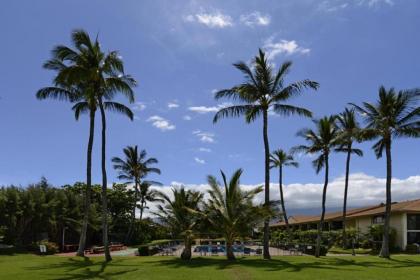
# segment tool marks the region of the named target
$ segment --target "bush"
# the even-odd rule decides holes
[[[38,253],[40,253],[40,245],[45,245],[46,247],[46,253],[44,254],[54,254],[58,252],[59,251],[59,247],[57,243],[51,242],[50,242],[47,240],[43,240],[41,241],[35,242],[33,243],[29,246],[28,247],[29,250]]]
[[[384,230],[384,226],[382,225],[371,225],[369,229],[369,236],[372,241],[373,244],[372,249],[379,251],[381,248],[382,244],[381,244],[383,236]],[[396,232],[395,228],[390,228],[389,241],[389,247],[391,251],[395,251],[397,249],[396,244]]]
[[[139,247],[138,248],[138,252],[139,256],[151,256],[157,254],[159,252],[159,248],[155,246],[144,245]]]
[[[406,247],[406,253],[411,254],[415,254],[419,253],[419,245],[415,244],[408,244]]]

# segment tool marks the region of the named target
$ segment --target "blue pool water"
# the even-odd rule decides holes
[[[225,245],[199,245],[194,248],[194,252],[211,253],[213,252],[218,253],[224,253],[226,252],[226,248]],[[245,247],[243,246],[233,246],[233,251],[236,253],[243,253]],[[255,251],[253,250],[252,250],[248,248],[251,251]]]

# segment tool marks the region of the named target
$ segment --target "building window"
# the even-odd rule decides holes
[[[420,214],[407,214],[407,244],[414,244],[412,243],[420,244]]]
[[[407,214],[407,230],[420,230],[420,215],[418,214]]]
[[[372,220],[372,224],[383,224],[385,219],[383,215],[379,215],[381,216],[374,216]]]

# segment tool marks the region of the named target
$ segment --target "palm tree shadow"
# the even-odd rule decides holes
[[[95,278],[102,279],[108,279],[114,276],[121,276],[127,273],[133,272],[138,270],[137,268],[133,269],[125,269],[113,272],[106,272],[106,267],[123,267],[138,266],[136,265],[131,265],[123,264],[124,260],[122,259],[117,259],[110,262],[103,261],[99,263],[95,263],[90,259],[86,257],[82,258],[69,258],[62,261],[58,263],[51,264],[47,264],[43,266],[30,267],[26,269],[36,272],[43,271],[59,271],[52,275],[56,279],[64,280],[71,279],[91,279]],[[98,264],[100,269],[94,269],[98,267]]]

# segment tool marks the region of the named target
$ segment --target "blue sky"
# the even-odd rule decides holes
[[[309,108],[318,116],[340,112],[350,102],[375,101],[379,84],[404,89],[420,86],[420,2],[415,0],[257,1],[3,1],[0,13],[1,38],[0,51],[0,184],[27,184],[45,176],[55,185],[85,180],[85,159],[88,131],[88,122],[86,116],[76,122],[69,104],[57,101],[37,101],[34,94],[39,88],[50,85],[53,73],[42,69],[42,63],[50,57],[50,50],[57,44],[70,44],[70,32],[76,28],[84,28],[93,36],[98,35],[104,50],[119,50],[125,62],[126,71],[138,80],[139,85],[136,89],[136,104],[131,105],[136,115],[136,120],[132,122],[120,116],[109,114],[108,143],[108,157],[121,156],[123,147],[136,144],[158,159],[163,175],[152,177],[168,185],[175,182],[203,184],[207,174],[217,174],[220,168],[230,174],[235,168],[244,167],[243,183],[258,184],[263,181],[263,149],[261,119],[248,126],[243,119],[222,120],[216,125],[212,124],[213,111],[224,102],[214,102],[213,91],[241,83],[242,76],[231,64],[240,60],[249,61],[261,46],[269,52],[275,66],[288,59],[295,62],[287,81],[309,78],[319,82],[321,86],[317,92],[307,92],[291,103]],[[303,142],[294,135],[300,128],[313,125],[310,120],[297,117],[283,118],[271,115],[269,126],[271,148],[288,148]],[[394,176],[401,179],[419,174],[420,140],[397,140],[393,146]],[[370,149],[371,143],[359,145],[365,150],[365,158],[352,160],[352,173],[361,173],[377,178],[385,178],[385,162],[374,157]],[[310,164],[310,158],[300,157],[301,168],[287,170],[284,183],[320,183],[323,179],[321,175],[316,175]],[[331,177],[338,178],[344,174],[344,155],[333,155]],[[100,183],[99,129],[95,141],[93,179]],[[112,165],[108,164],[109,181],[117,180]],[[273,172],[271,182],[277,182],[277,173]]]

